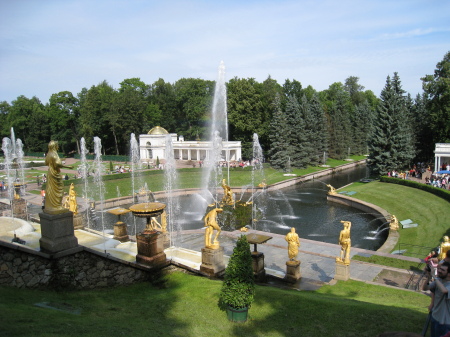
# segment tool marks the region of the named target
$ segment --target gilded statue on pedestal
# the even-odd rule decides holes
[[[222,187],[224,191],[224,195],[222,200],[223,204],[230,205],[234,204],[233,193],[230,187],[226,183],[226,179],[223,179],[222,183]]]
[[[340,262],[346,264],[344,265],[349,265],[350,263],[350,255],[351,241],[350,236],[351,222],[349,221],[342,221],[340,222],[344,224],[344,228],[340,233],[339,239],[339,243],[341,246],[340,257],[336,257],[336,262]]]
[[[300,245],[299,235],[295,232],[295,228],[293,226],[290,231],[286,236],[285,239],[288,243],[288,254],[290,261],[296,261],[296,257],[297,257]]]
[[[440,245],[439,251],[439,255],[438,259],[441,260],[445,258],[446,258],[446,253],[450,248],[450,244],[448,235],[443,237],[443,241]]]
[[[58,143],[55,141],[50,141],[48,147],[48,152],[46,156],[45,163],[48,167],[47,180],[44,213],[51,214],[59,214],[64,213],[69,211],[62,206],[63,191],[63,181],[60,169],[65,168],[72,169],[72,167],[63,165],[57,153],[58,149]]]
[[[221,231],[221,229],[218,223],[217,222],[217,214],[222,212],[224,210],[220,208],[214,208],[206,215],[204,219],[204,223],[206,228],[205,233],[205,246],[206,248],[217,249],[219,248],[219,242],[217,239]],[[214,230],[216,230],[217,231],[215,236],[213,242],[211,242],[212,235]]]

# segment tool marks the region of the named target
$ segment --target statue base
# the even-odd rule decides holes
[[[340,261],[336,261],[336,266],[334,279],[339,280],[347,281],[350,277],[350,266]]]
[[[301,277],[301,272],[300,268],[301,262],[296,260],[292,261],[287,261],[286,264],[286,271],[285,280],[290,283],[294,283],[298,281]]]
[[[121,242],[126,242],[130,241],[127,231],[127,226],[124,222],[120,221],[119,221],[114,224],[114,235],[113,239],[117,240]]]
[[[74,229],[77,230],[83,230],[85,227],[83,223],[83,217],[81,213],[78,213],[73,215],[73,221]]]
[[[215,276],[221,273],[225,270],[224,257],[224,250],[222,246],[217,249],[213,249],[205,247],[206,248],[202,248],[202,263],[200,267],[200,271],[210,276]]]
[[[41,251],[48,253],[55,253],[69,249],[74,248],[78,246],[78,241],[74,234],[73,216],[73,212],[67,212],[60,214],[55,214],[39,213],[41,230],[41,238],[39,241]]]
[[[265,282],[266,280],[266,275],[264,265],[264,254],[261,252],[255,252],[255,251],[251,253],[252,259],[252,264],[255,281],[260,282]]]
[[[18,218],[26,220],[27,216],[27,203],[25,199],[21,198],[19,199],[13,199],[11,203],[11,204],[13,215],[16,218]]]
[[[137,242],[137,247],[138,253],[136,257],[136,262],[153,267],[157,267],[162,266],[166,264],[166,255],[164,252],[163,243],[164,239],[162,235],[158,231],[154,230],[148,231],[146,230],[136,236]]]

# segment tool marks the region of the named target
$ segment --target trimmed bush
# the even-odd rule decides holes
[[[235,309],[250,308],[251,305],[254,299],[255,287],[250,246],[245,235],[241,235],[237,242],[229,261],[228,265],[225,271],[225,275],[221,291],[219,297],[219,308],[226,311],[227,305]]]
[[[380,179],[381,182],[392,183],[419,189],[433,194],[450,202],[450,191],[444,189],[421,183],[415,181],[407,180],[396,178],[384,176],[383,175]]]

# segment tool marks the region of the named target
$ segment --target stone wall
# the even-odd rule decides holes
[[[106,254],[100,253],[85,247],[79,246],[69,251],[59,253],[52,256],[18,245],[0,241],[0,285],[21,288],[42,288],[87,289],[125,285],[148,280],[155,271],[148,267],[120,260]]]

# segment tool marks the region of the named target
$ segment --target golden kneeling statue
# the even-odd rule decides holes
[[[222,183],[222,187],[224,191],[224,195],[222,201],[225,204],[230,205],[234,204],[233,193],[230,187],[226,183],[226,179],[223,179]]]
[[[328,184],[326,185],[329,189],[328,194],[331,195],[333,195],[337,193],[336,190],[332,185]]]
[[[264,188],[267,187],[266,179],[262,179],[264,180],[259,184],[258,183],[258,187]]]
[[[296,261],[296,257],[297,257],[300,245],[299,235],[295,232],[295,228],[293,227],[292,227],[290,232],[286,235],[285,239],[288,243],[288,255],[290,260],[292,261]]]
[[[439,251],[439,255],[438,259],[441,260],[445,258],[446,258],[446,253],[450,248],[450,244],[448,235],[443,237],[443,241],[440,245]]]
[[[204,223],[206,228],[205,233],[205,246],[206,248],[217,249],[219,248],[219,242],[217,239],[221,231],[221,229],[217,222],[217,214],[222,212],[224,210],[220,208],[216,208],[214,209],[213,209],[206,215],[204,219]],[[213,242],[211,242],[212,235],[214,230],[216,230],[217,231],[215,236]]]
[[[48,166],[47,181],[45,199],[44,213],[51,214],[59,214],[64,213],[69,211],[62,205],[63,194],[64,196],[63,187],[63,181],[60,170],[61,168],[65,168],[72,169],[72,167],[63,165],[59,157],[57,152],[58,148],[58,143],[55,141],[50,141],[48,147],[48,152],[46,156],[45,163]]]
[[[336,261],[344,263],[345,265],[349,265],[350,263],[350,255],[351,241],[350,236],[351,222],[349,221],[342,221],[340,222],[344,224],[344,229],[340,231],[339,242],[340,246],[341,244],[341,248],[340,257],[336,257]]]
[[[395,215],[391,215],[390,225],[389,223],[389,225],[391,230],[398,230],[399,228],[399,224],[398,220]]]

